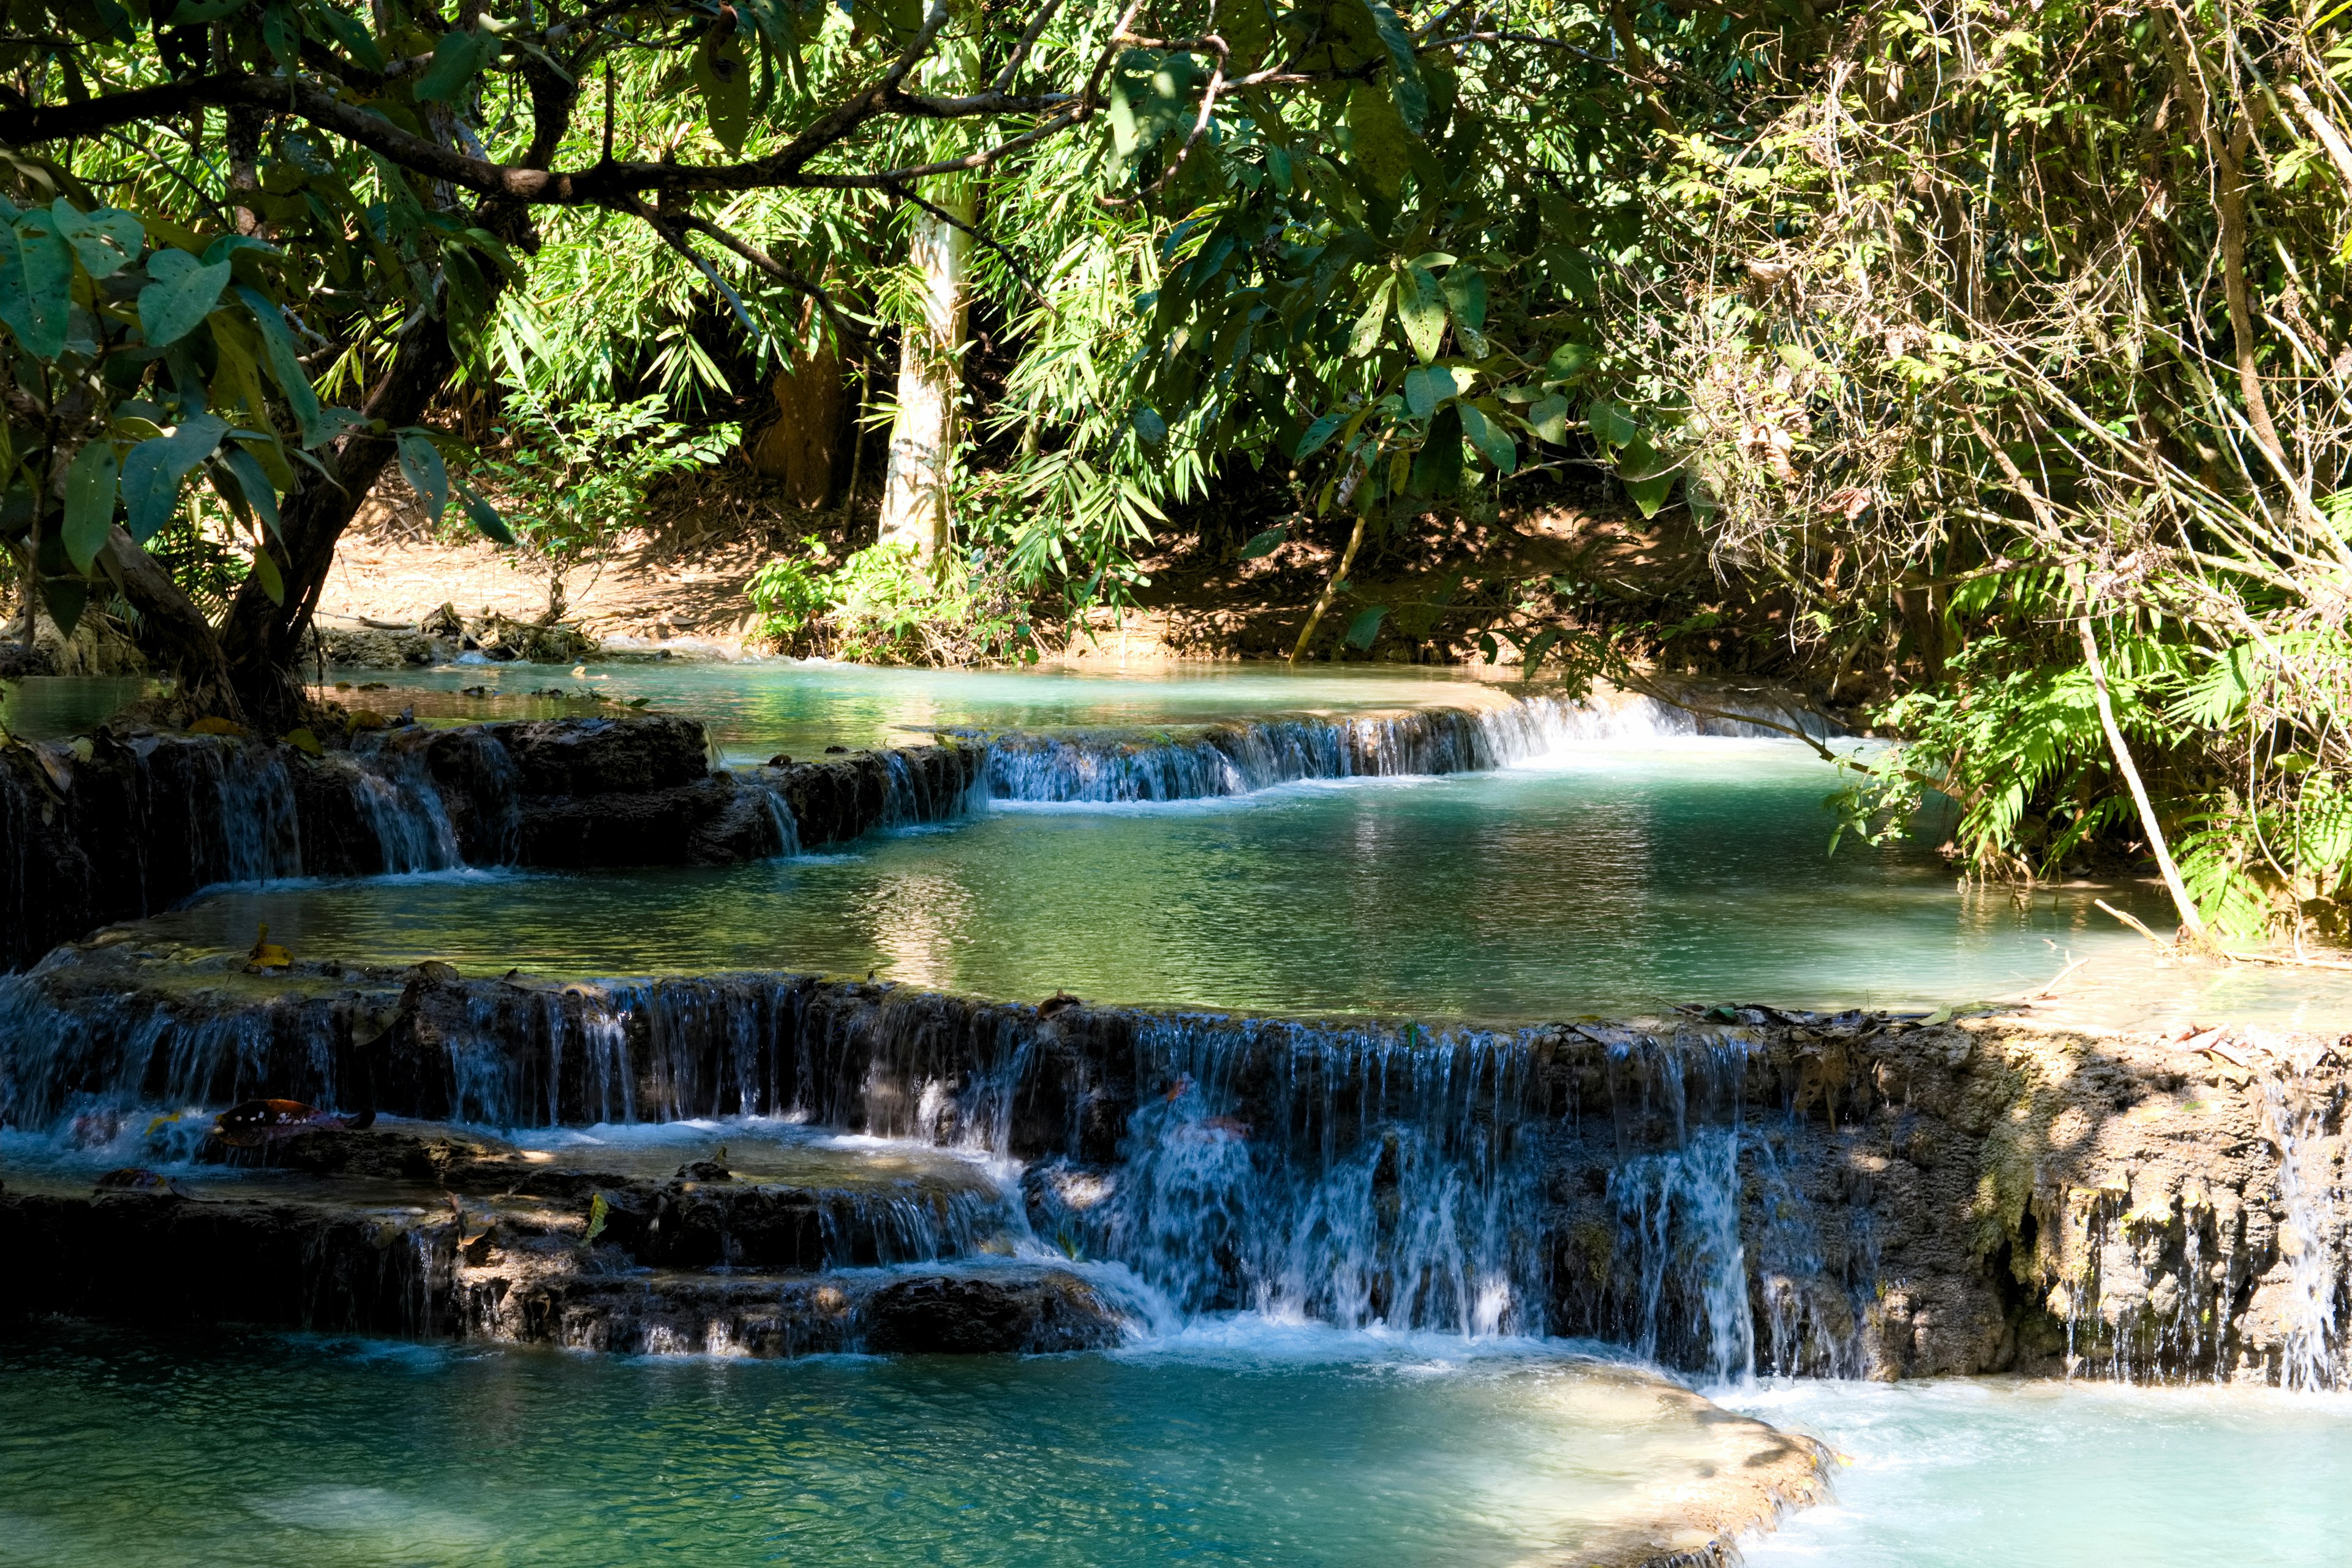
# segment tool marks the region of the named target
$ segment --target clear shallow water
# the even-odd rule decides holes
[[[1150,1351],[1048,1358],[837,1358],[786,1363],[628,1359],[266,1337],[167,1339],[50,1325],[0,1336],[0,1561],[53,1568],[143,1563],[278,1564],[928,1563],[1087,1568],[1186,1563],[1339,1568],[1499,1568],[1572,1550],[1603,1521],[1661,1513],[1654,1491],[1694,1481],[1726,1458],[1720,1439],[1639,1387],[1534,1344],[1491,1346],[1266,1328],[1217,1332]]]
[[[412,705],[422,719],[520,719],[611,711],[610,704],[648,698],[651,710],[701,720],[729,763],[763,762],[777,752],[807,757],[834,743],[855,748],[910,743],[945,727],[994,729],[1196,723],[1276,712],[1342,712],[1475,701],[1496,687],[1470,669],[1447,667],[1323,667],[1295,672],[1281,665],[1208,664],[1164,667],[1132,675],[1062,669],[944,671],[779,659],[730,663],[614,661],[578,668],[517,663],[396,670],[337,670],[320,694],[346,703],[388,710]],[[576,700],[592,690],[609,700],[604,704]],[[572,695],[565,700],[541,696],[551,687]],[[362,691],[362,682],[385,682],[385,690]]]
[[[17,739],[34,741],[54,739],[88,731],[139,699],[164,689],[166,683],[143,676],[114,677],[31,677],[0,683],[0,729]]]
[[[1748,1568],[2069,1568],[2092,1563],[2141,1568],[2338,1568],[2352,1558],[2352,1398],[2249,1390],[2144,1389],[1986,1381],[1902,1384],[1800,1384],[1717,1398],[1772,1424],[1820,1436],[1853,1461],[1835,1474],[1836,1504],[1793,1517],[1747,1552]]]
[[[1140,805],[992,806],[964,824],[870,837],[841,853],[733,868],[578,877],[486,874],[226,891],[159,922],[166,937],[215,948],[248,947],[258,921],[301,957],[397,963],[439,958],[473,972],[609,975],[766,967],[866,973],[991,996],[1034,999],[1064,987],[1090,1000],[1310,1013],[1389,1013],[1500,1020],[1618,1013],[1675,1001],[1754,1001],[1801,1006],[1957,1003],[2017,993],[2049,979],[2074,956],[2126,951],[2138,940],[2091,907],[2092,891],[1966,894],[1923,846],[1829,847],[1831,770],[1793,742],[1690,739],[1642,744],[1581,744],[1538,764],[1491,773],[1294,785],[1227,800]],[[2104,890],[2156,916],[2145,889]]]

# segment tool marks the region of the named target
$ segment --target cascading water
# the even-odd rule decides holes
[[[1532,1080],[1528,1050],[1518,1037],[1472,1033],[1405,1041],[1376,1033],[1175,1018],[1149,1022],[1136,1046],[1154,1089],[1129,1117],[1121,1163],[1101,1176],[1054,1171],[1035,1184],[1037,1226],[1066,1247],[1123,1262],[1186,1313],[1240,1309],[1359,1329],[1376,1323],[1477,1335],[1544,1332],[1547,1264],[1540,1240],[1540,1159],[1527,1112]]]
[[[444,802],[422,757],[413,752],[378,753],[360,759],[355,795],[373,830],[381,850],[383,871],[394,874],[446,870],[464,865],[464,853]]]
[[[1117,731],[987,736],[986,792],[994,799],[1044,804],[1158,802],[1239,795],[1295,782],[1486,772],[1539,757],[1575,744],[1679,735],[1767,735],[1777,731],[1732,719],[1703,718],[1646,696],[1616,694],[1580,701],[1544,694],[1517,697],[1474,709],[1427,709],[1399,714],[1349,718],[1296,717],[1206,726],[1192,731]]]
[[[2346,1378],[2345,1346],[2336,1316],[2340,1286],[2336,1259],[2344,1241],[2345,1219],[2326,1134],[2326,1106],[2272,1076],[2263,1084],[2267,1118],[2279,1161],[2279,1195],[2283,1212],[2277,1243],[2287,1272],[2284,1314],[2287,1329],[2279,1381],[2289,1388],[2323,1389],[2339,1387]]]

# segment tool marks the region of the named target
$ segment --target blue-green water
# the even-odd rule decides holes
[[[1629,1511],[1645,1523],[1671,1510],[1655,1496],[1698,1481],[1723,1458],[1716,1436],[1641,1388],[1538,1344],[1500,1347],[1276,1329],[1154,1350],[1048,1358],[836,1358],[785,1363],[630,1359],[217,1334],[179,1340],[49,1326],[0,1338],[0,1562],[52,1568],[145,1563],[332,1565],[905,1564],[1092,1568],[1182,1563],[1338,1568],[1480,1568],[1556,1559]]]
[[[1848,1459],[1835,1478],[1836,1502],[1796,1516],[1747,1552],[1748,1568],[2068,1568],[2095,1563],[2126,1568],[2340,1568],[2352,1552],[2352,1399],[2260,1389],[2223,1390],[1958,1380],[1898,1385],[1807,1383],[1719,1394],[1727,1403],[1773,1424],[1821,1436]]]
[[[204,946],[245,948],[259,921],[302,957],[404,963],[437,957],[471,971],[613,975],[757,967],[866,973],[985,995],[1021,998],[1067,989],[1091,1000],[1287,1011],[1509,1019],[1619,1013],[1681,1001],[1756,1001],[1806,1006],[1962,1002],[2015,993],[2047,980],[2075,955],[2128,949],[2137,939],[2091,906],[2092,891],[1966,893],[1925,844],[1830,848],[1834,773],[1794,742],[1691,739],[1640,744],[1580,744],[1536,765],[1487,773],[1286,786],[1233,799],[1145,805],[988,806],[968,822],[870,837],[841,852],[732,868],[589,876],[475,875],[229,891],[161,921],[165,934]],[[2106,896],[2154,911],[2145,889],[2106,889]]]
[[[1312,667],[1295,672],[1281,665],[1202,664],[1158,667],[1138,674],[1064,669],[940,671],[776,658],[732,663],[613,661],[573,668],[519,663],[334,672],[320,695],[387,710],[412,705],[424,720],[540,718],[600,712],[644,698],[651,710],[701,720],[729,763],[761,762],[779,752],[807,757],[832,744],[856,748],[909,743],[942,728],[1019,729],[1195,723],[1278,712],[1347,712],[1481,700],[1496,689],[1476,670],[1447,667]],[[383,690],[362,690],[362,683],[383,683]]]

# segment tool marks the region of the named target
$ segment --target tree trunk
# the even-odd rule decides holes
[[[789,500],[795,506],[821,510],[831,498],[847,403],[845,368],[836,346],[828,339],[814,353],[793,349],[770,387],[776,405],[776,419],[748,444],[746,456],[755,472],[784,479]],[[808,325],[809,311],[803,312],[803,331]]]
[[[967,329],[970,232],[927,211],[917,212],[910,255],[923,279],[923,321],[907,327],[902,335],[897,411],[891,433],[877,542],[906,544],[919,562],[929,563],[947,543],[950,523],[948,473],[954,438],[954,415],[960,389],[961,358]],[[968,178],[937,181],[926,197],[969,226],[975,205]]]

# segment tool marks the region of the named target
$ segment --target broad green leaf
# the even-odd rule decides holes
[[[72,248],[58,233],[52,214],[45,208],[25,213],[0,236],[0,318],[27,353],[37,359],[53,359],[63,351],[68,331],[75,258]]]
[[[1391,94],[1373,85],[1360,82],[1350,89],[1347,110],[1351,143],[1351,160],[1387,200],[1396,201],[1409,163],[1407,146],[1408,132]]]
[[[1637,434],[1619,455],[1619,475],[1628,495],[1645,519],[1655,516],[1664,504],[1679,474],[1679,468],[1664,460],[1645,437]]]
[[[1415,418],[1426,418],[1444,402],[1467,390],[1472,374],[1444,366],[1426,365],[1416,367],[1406,374],[1403,384],[1403,394],[1408,409]]]
[[[1567,437],[1566,424],[1570,406],[1566,398],[1555,395],[1540,399],[1528,412],[1528,422],[1539,439],[1553,445],[1564,444]]]
[[[231,278],[231,264],[226,258],[206,267],[184,249],[169,248],[156,251],[148,259],[149,284],[138,295],[138,310],[142,331],[151,347],[166,347],[188,334],[214,310]]]
[[[730,154],[740,153],[748,126],[753,73],[737,35],[730,30],[716,37],[707,33],[694,51],[689,75],[702,94],[713,135]]]
[[[413,95],[421,101],[448,101],[458,96],[499,52],[499,39],[487,32],[474,32],[460,28],[442,34],[435,47],[432,60],[415,84]]]
[[[1457,263],[1449,269],[1443,282],[1443,289],[1451,312],[1457,324],[1474,333],[1481,332],[1486,317],[1488,297],[1487,285],[1482,272],[1466,263]]]
[[[1302,461],[1327,444],[1344,424],[1345,416],[1333,414],[1319,418],[1303,434],[1293,453],[1294,460]]]
[[[282,605],[285,601],[285,586],[281,572],[274,558],[265,547],[253,550],[251,558],[252,574],[272,603]]]
[[[1287,525],[1278,524],[1252,537],[1244,547],[1241,553],[1243,559],[1251,560],[1262,558],[1282,545],[1287,540]]]
[[[1416,138],[1424,133],[1429,102],[1418,67],[1416,52],[1410,29],[1385,0],[1360,0],[1388,55],[1391,79],[1390,89],[1404,128]]]
[[[1459,490],[1463,474],[1463,426],[1459,403],[1445,405],[1432,421],[1427,438],[1410,466],[1410,487],[1412,494],[1436,497],[1450,495]]]
[[[145,230],[135,215],[107,207],[84,216],[61,196],[53,203],[50,211],[59,234],[69,243],[86,272],[94,279],[106,279],[139,257]]]
[[[1612,400],[1598,397],[1589,405],[1587,413],[1588,425],[1596,440],[1607,448],[1623,447],[1636,438],[1639,428],[1632,415]]]
[[[62,545],[77,572],[89,574],[114,523],[120,461],[112,442],[102,437],[87,442],[78,452],[66,475]]]
[[[1166,423],[1154,407],[1147,404],[1139,404],[1130,416],[1130,421],[1140,441],[1147,447],[1155,448],[1164,444],[1168,435]]]
[[[1376,639],[1381,624],[1389,613],[1385,605],[1371,605],[1354,616],[1344,639],[1350,646],[1360,649],[1368,649]]]
[[[1436,358],[1444,341],[1447,321],[1445,300],[1436,280],[1424,268],[1408,264],[1397,300],[1398,316],[1408,341],[1418,357],[1426,364]]]
[[[81,580],[71,577],[45,577],[40,580],[40,588],[44,603],[61,636],[69,637],[77,626],[88,599],[88,585]]]
[[[309,14],[322,23],[353,61],[369,70],[381,73],[386,63],[381,49],[365,26],[331,3],[311,5]]]
[[[509,527],[496,509],[469,485],[459,481],[457,486],[464,509],[469,521],[478,531],[495,542],[512,546],[517,542]]]
[[[1555,349],[1545,363],[1543,375],[1547,383],[1565,382],[1575,378],[1590,366],[1593,357],[1591,350],[1584,345],[1572,342],[1564,342]]]
[[[220,459],[231,475],[243,500],[273,535],[280,532],[277,491],[254,454],[233,443],[224,447]]]
[[[1564,634],[1559,626],[1546,629],[1527,644],[1522,652],[1523,678],[1531,679],[1538,669],[1546,654],[1561,640]]]
[[[215,415],[203,414],[184,421],[171,434],[137,444],[123,459],[121,482],[130,532],[142,545],[168,524],[178,502],[180,486],[185,476],[215,450],[229,426]]]
[[[1352,329],[1349,347],[1349,354],[1352,359],[1368,357],[1377,351],[1382,335],[1391,296],[1394,288],[1393,276],[1382,279],[1375,290],[1371,300]]]
[[[333,432],[320,433],[320,404],[300,363],[294,342],[281,310],[257,289],[240,285],[235,289],[238,299],[253,315],[272,374],[299,424],[303,446],[315,447]]]
[[[181,0],[181,4],[160,17],[160,25],[170,27],[193,26],[220,19],[244,7],[245,0]]]
[[[449,492],[448,477],[440,453],[422,433],[411,430],[400,432],[397,437],[398,465],[403,475],[426,506],[430,519],[437,525],[446,509]]]
[[[1465,404],[1459,405],[1465,433],[1472,444],[1499,474],[1507,476],[1516,471],[1517,458],[1516,442],[1474,405]]]

